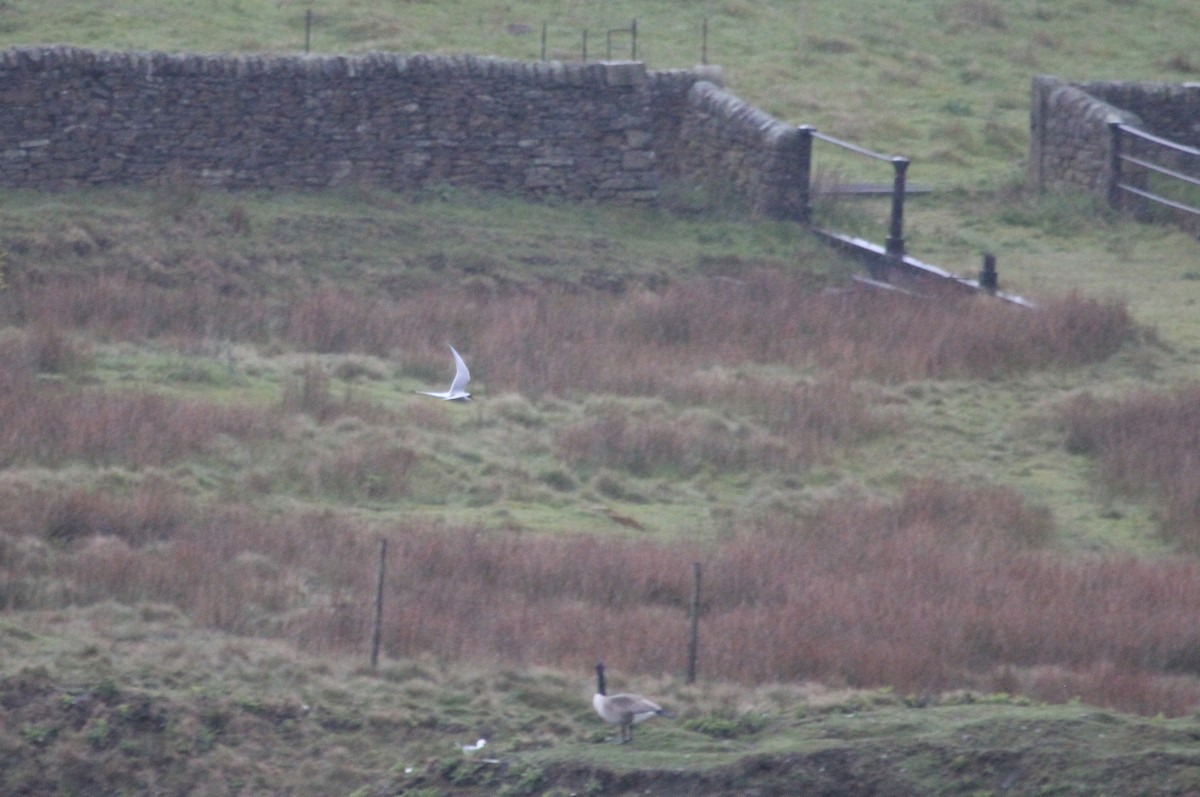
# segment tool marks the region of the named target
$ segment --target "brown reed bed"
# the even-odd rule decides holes
[[[704,368],[772,364],[801,368],[816,365],[842,377],[892,381],[952,377],[995,378],[1030,370],[1094,362],[1109,356],[1134,335],[1134,325],[1123,305],[1073,296],[1051,301],[1033,312],[981,297],[948,297],[935,301],[861,290],[833,289],[807,274],[764,269],[733,278],[676,280],[657,290],[637,289],[614,294],[556,286],[492,290],[438,289],[394,299],[323,286],[288,297],[225,296],[200,284],[170,289],[120,276],[13,284],[0,302],[0,318],[8,323],[72,330],[119,340],[176,339],[184,342],[208,339],[260,342],[275,340],[302,351],[428,356],[453,339],[488,364],[488,380],[494,391],[521,391],[531,396],[605,393],[678,397],[691,385],[673,386]]]
[[[1191,620],[1200,609],[1200,565],[1193,560],[1150,560],[1130,556],[1067,558],[1044,546],[1052,530],[1048,514],[1003,488],[970,489],[929,481],[914,485],[895,501],[839,500],[800,520],[757,518],[718,544],[668,543],[579,535],[533,536],[422,524],[380,529],[331,511],[266,518],[247,506],[200,506],[152,484],[122,500],[99,491],[8,493],[1,514],[0,593],[14,609],[17,595],[44,604],[151,601],[178,605],[201,623],[234,633],[285,638],[308,650],[365,657],[379,535],[390,539],[383,640],[386,654],[581,668],[601,655],[626,671],[677,673],[684,664],[692,561],[704,569],[699,667],[704,677],[761,683],[814,680],[858,687],[890,686],[907,695],[959,688],[1021,692],[1045,699],[1080,699],[1125,710],[1182,715],[1200,704],[1200,657]],[[35,535],[21,540],[14,527]]]
[[[31,464],[55,468],[71,461],[97,466],[120,464],[142,468],[166,465],[202,451],[207,443],[222,434],[246,441],[278,433],[278,419],[254,407],[219,405],[211,402],[173,398],[141,389],[117,391],[38,379],[37,357],[28,357],[22,346],[0,346],[0,465]]]
[[[664,403],[634,414],[619,403],[601,403],[588,409],[584,418],[554,433],[559,456],[576,469],[617,468],[637,476],[666,475],[689,477],[701,472],[733,473],[764,469],[801,469],[840,446],[848,446],[895,428],[894,418],[872,406],[868,397],[844,380],[786,384],[757,379],[700,378],[683,391],[686,404],[696,406],[682,410]],[[755,420],[755,426],[732,421],[714,409],[736,410],[736,414]]]

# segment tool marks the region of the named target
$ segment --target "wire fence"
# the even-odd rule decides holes
[[[603,50],[598,49],[599,44],[588,29],[551,28],[548,22],[543,22],[541,27],[539,60],[579,60],[585,62],[600,57],[611,62],[614,57],[614,45],[618,57],[623,58],[627,47],[629,61],[636,61],[638,52],[638,22],[634,18],[627,27],[607,29],[603,31]],[[556,44],[560,42],[566,42],[565,46]]]
[[[632,61],[638,60],[638,21],[634,17],[626,27],[602,29],[598,32],[574,27],[554,26],[544,20],[541,25],[540,36],[539,60],[578,60],[584,62],[601,58],[608,60],[627,58]],[[704,17],[701,23],[698,46],[701,64],[708,65],[709,47],[709,19]],[[312,47],[314,26],[316,18],[311,8],[306,10],[304,22],[304,52],[309,53]]]

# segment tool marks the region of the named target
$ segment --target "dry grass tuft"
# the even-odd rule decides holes
[[[174,399],[147,391],[109,392],[100,388],[75,388],[65,385],[48,385],[36,379],[31,367],[23,372],[18,368],[1,376],[4,388],[0,395],[0,463],[57,466],[80,461],[94,466],[125,465],[137,468],[160,467],[205,450],[205,446],[221,434],[248,440],[276,433],[277,421],[268,413],[248,407],[230,407],[202,401]]]
[[[1189,551],[1200,551],[1200,386],[1190,385],[1169,394],[1142,392],[1119,400],[1100,400],[1090,395],[1079,396],[1062,409],[1068,451],[1093,456],[1099,461],[1103,479],[1111,490],[1121,493],[1154,496],[1162,529],[1176,542]]]

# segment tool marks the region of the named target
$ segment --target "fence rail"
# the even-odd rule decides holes
[[[1109,122],[1111,137],[1108,197],[1110,206],[1120,209],[1124,206],[1123,196],[1129,194],[1151,203],[1200,218],[1200,207],[1185,201],[1164,196],[1149,189],[1149,174],[1161,175],[1172,182],[1167,185],[1178,185],[1200,188],[1200,176],[1186,173],[1173,164],[1169,166],[1159,161],[1128,153],[1126,137],[1130,139],[1129,143],[1143,142],[1154,147],[1157,153],[1173,153],[1177,160],[1189,161],[1194,159],[1200,173],[1200,149],[1169,140],[1117,121]],[[1131,171],[1126,165],[1137,167],[1137,171]]]
[[[856,144],[819,132],[814,128],[810,128],[812,137],[830,143],[855,153],[878,160],[890,162],[896,160],[895,156],[879,153]]]
[[[895,273],[935,279],[944,284],[972,291],[982,291],[1018,306],[1033,308],[1034,304],[1020,296],[999,290],[995,255],[985,252],[982,266],[977,279],[961,277],[931,264],[919,260],[906,253],[903,232],[904,203],[907,193],[906,176],[909,158],[881,153],[818,131],[807,125],[796,128],[799,134],[797,158],[802,165],[798,172],[799,214],[798,221],[806,226],[812,227],[812,203],[813,141],[825,142],[860,156],[892,164],[891,212],[886,244],[882,246],[852,235],[832,230],[813,228],[816,234],[837,248],[859,259],[865,265],[872,277],[867,283],[880,287],[896,288],[888,284],[890,274]]]
[[[814,139],[828,143],[860,156],[891,163],[893,168],[892,200],[886,248],[887,254],[902,257],[905,253],[905,243],[903,233],[903,216],[906,191],[906,173],[910,162],[908,158],[880,153],[850,142],[819,132],[811,126],[800,126],[802,156],[808,165],[807,172],[811,173],[812,163],[812,143]],[[806,223],[811,219],[811,175],[807,174],[802,178],[801,195],[801,219]]]

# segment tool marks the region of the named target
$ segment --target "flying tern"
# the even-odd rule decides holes
[[[419,393],[450,401],[469,401],[473,397],[465,389],[470,380],[470,372],[460,355],[451,344],[450,348],[452,352],[456,366],[456,373],[449,390],[442,392],[416,391]]]

